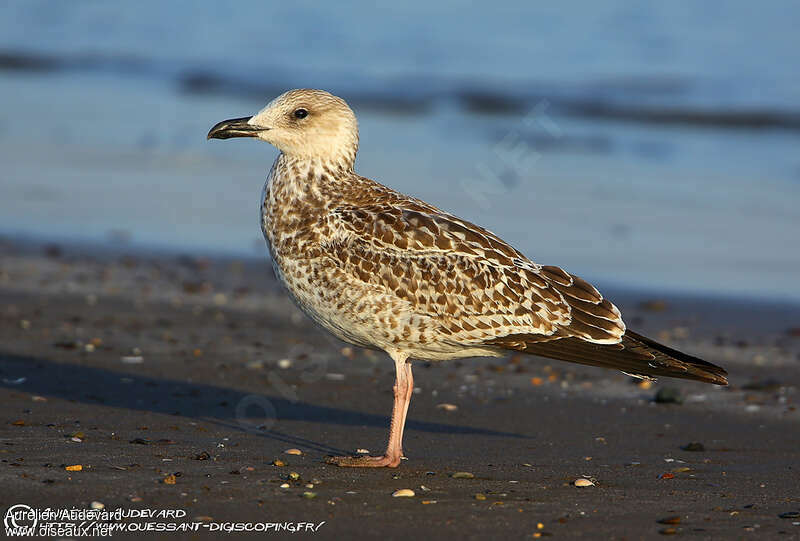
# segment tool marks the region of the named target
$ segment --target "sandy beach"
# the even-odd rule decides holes
[[[0,507],[77,508],[185,510],[181,523],[311,522],[319,529],[299,534],[324,539],[351,536],[388,539],[455,537],[647,539],[672,534],[699,539],[796,538],[800,535],[798,472],[800,457],[800,309],[797,305],[605,291],[619,304],[630,327],[729,369],[731,385],[727,388],[663,379],[650,387],[615,372],[521,356],[438,364],[415,363],[416,386],[405,437],[405,460],[399,469],[350,470],[324,464],[327,454],[380,450],[385,443],[394,367],[385,354],[352,348],[326,335],[295,308],[277,284],[267,261],[102,251],[88,247],[25,244],[5,240],[0,261],[0,410]],[[199,532],[160,534],[166,539],[222,536],[201,528]],[[413,489],[414,497],[391,497],[399,489]],[[592,487],[574,487],[577,478],[590,479]]]

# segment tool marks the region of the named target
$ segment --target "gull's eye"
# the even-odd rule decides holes
[[[296,109],[293,114],[296,118],[301,119],[305,118],[308,114],[307,110],[303,108]]]

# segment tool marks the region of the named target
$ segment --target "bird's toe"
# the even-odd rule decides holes
[[[387,455],[379,456],[372,456],[362,455],[360,456],[331,456],[326,459],[326,463],[336,465],[342,467],[398,467],[401,461],[400,457],[391,457]]]

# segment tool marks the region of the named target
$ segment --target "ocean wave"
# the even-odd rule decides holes
[[[626,77],[615,80],[589,81],[581,84],[523,83],[475,83],[432,76],[410,75],[406,77],[393,76],[382,79],[352,73],[342,74],[316,72],[313,78],[334,92],[343,95],[356,107],[394,114],[423,114],[438,106],[453,105],[465,114],[486,115],[518,115],[527,113],[546,101],[549,114],[600,120],[722,129],[800,131],[800,111],[763,107],[722,106],[711,108],[686,103],[692,82],[680,78]],[[0,71],[62,74],[83,71],[124,74],[163,79],[173,82],[179,92],[191,94],[210,94],[263,98],[276,95],[288,88],[300,86],[309,76],[279,67],[257,70],[269,74],[269,79],[252,74],[254,70],[229,68],[221,69],[160,63],[137,57],[105,54],[58,55],[31,51],[0,50]]]

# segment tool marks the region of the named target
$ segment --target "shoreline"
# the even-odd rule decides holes
[[[181,249],[168,244],[155,246],[130,242],[126,239],[120,242],[113,240],[74,239],[54,237],[46,238],[39,235],[23,233],[17,234],[6,231],[0,233],[0,255],[5,252],[16,255],[50,258],[59,258],[63,255],[70,258],[87,258],[93,261],[109,262],[115,259],[128,258],[169,262],[194,260],[213,261],[224,264],[233,263],[255,267],[264,266],[267,271],[266,280],[270,282],[274,281],[271,269],[268,251],[261,238],[258,245],[264,249],[259,254],[255,246],[252,254],[212,250],[189,246]],[[626,302],[638,299],[669,298],[686,305],[720,303],[726,305],[748,304],[774,308],[784,308],[790,313],[800,309],[800,298],[784,298],[766,294],[733,294],[715,290],[691,289],[681,289],[667,286],[653,287],[627,286],[607,280],[594,280],[590,275],[587,280],[598,288],[603,294],[614,302],[619,298]],[[583,277],[576,269],[566,269]]]

